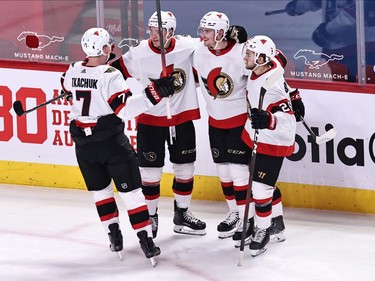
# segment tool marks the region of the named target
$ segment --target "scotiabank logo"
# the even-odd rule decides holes
[[[294,154],[287,158],[292,161],[298,161],[306,157],[311,157],[311,161],[314,163],[318,163],[335,164],[335,160],[339,159],[341,163],[347,166],[364,166],[370,163],[365,163],[366,155],[367,153],[369,155],[372,162],[375,163],[375,131],[369,138],[363,139],[349,137],[345,137],[341,139],[336,138],[324,144],[319,145],[315,143],[311,136],[307,136],[307,143],[298,133],[296,136],[296,146]],[[316,135],[319,135],[319,128],[313,126],[312,129]],[[332,124],[327,124],[326,128],[332,128]],[[325,153],[324,157],[321,157],[323,149]]]

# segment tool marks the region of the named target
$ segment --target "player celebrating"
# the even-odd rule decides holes
[[[284,79],[283,75],[280,75],[276,82],[269,88],[264,96],[263,104],[261,108],[257,108],[260,100],[260,90],[263,84],[277,69],[283,67],[274,59],[276,54],[276,47],[273,41],[269,37],[260,35],[251,38],[246,42],[244,59],[246,68],[252,71],[247,83],[247,97],[251,116],[251,120],[247,120],[245,126],[242,136],[243,141],[252,149],[254,145],[254,134],[255,130],[260,130],[257,145],[257,154],[255,162],[255,169],[253,177],[252,190],[253,197],[255,204],[255,228],[250,246],[252,256],[256,256],[264,252],[270,239],[270,232],[272,208],[272,199],[274,190],[284,158],[291,155],[294,150],[294,146],[296,127],[296,119],[293,114],[289,91]]]
[[[233,237],[236,242],[241,238],[242,220],[238,220],[243,213],[249,175],[248,166],[248,148],[241,139],[241,133],[247,118],[246,100],[246,83],[247,73],[240,71],[243,69],[242,50],[243,45],[233,40],[227,40],[226,35],[229,28],[229,20],[224,13],[214,11],[205,14],[200,22],[198,33],[202,41],[195,51],[193,58],[193,64],[202,93],[206,103],[206,107],[209,117],[209,138],[212,156],[216,165],[222,188],[229,210],[227,218],[217,226],[219,238]],[[250,237],[252,230],[252,225],[247,236]],[[238,228],[238,234],[233,235]]]
[[[172,12],[162,11],[161,16],[163,41],[165,50],[167,74],[175,77],[175,95],[170,100],[171,120],[167,116],[166,101],[162,100],[159,104],[139,116],[137,120],[137,143],[142,181],[142,188],[145,195],[153,225],[153,234],[156,238],[158,227],[158,216],[157,212],[160,193],[160,183],[162,176],[165,154],[165,143],[167,143],[171,161],[173,165],[174,177],[172,189],[175,197],[174,206],[174,231],[178,233],[196,235],[205,235],[206,224],[192,214],[189,210],[193,188],[194,170],[194,163],[196,159],[196,148],[195,129],[192,121],[200,118],[196,89],[191,63],[193,50],[199,40],[186,36],[173,36],[176,29],[176,20]],[[148,21],[148,27],[149,39],[141,41],[137,46],[131,47],[129,51],[116,61],[111,64],[120,70],[125,78],[133,77],[140,81],[144,86],[150,82],[162,76],[161,49],[160,34],[159,34],[157,13],[155,12]]]
[[[124,120],[134,117],[161,101],[163,97],[171,96],[174,92],[173,77],[164,78],[151,82],[144,90],[144,94],[133,96],[120,72],[107,64],[113,45],[113,39],[106,30],[101,28],[91,28],[84,33],[81,42],[82,48],[87,56],[86,60],[71,64],[61,80],[63,90],[73,102],[70,114],[70,132],[75,143],[75,149],[78,164],[88,189],[93,195],[98,214],[110,241],[110,249],[115,252],[120,252],[123,248],[123,239],[119,225],[119,213],[111,184],[112,179],[127,209],[130,222],[140,240],[141,247],[146,257],[155,265],[154,257],[160,254],[160,249],[154,245],[148,210],[141,188],[141,179],[136,156],[124,132]]]

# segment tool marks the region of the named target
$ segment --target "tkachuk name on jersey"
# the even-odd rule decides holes
[[[97,89],[97,84],[98,80],[97,79],[81,78],[72,78],[72,87],[89,88]]]

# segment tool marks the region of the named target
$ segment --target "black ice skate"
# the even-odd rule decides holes
[[[146,257],[150,259],[151,263],[154,267],[156,266],[157,262],[155,258],[156,256],[160,255],[161,252],[159,247],[156,247],[151,237],[148,237],[147,232],[144,230],[137,232],[138,239],[139,238],[140,239],[139,241],[141,248],[143,251]]]
[[[150,215],[151,224],[152,230],[153,238],[156,238],[158,230],[158,216],[157,211],[154,215]]]
[[[236,212],[230,212],[227,214],[227,218],[223,221],[217,226],[218,236],[218,238],[223,239],[227,238],[232,237],[237,229],[237,223],[239,220],[239,215],[238,211]]]
[[[188,208],[181,208],[177,207],[176,201],[174,201],[174,214],[173,223],[175,224],[174,231],[175,232],[181,234],[185,234],[202,236],[206,234],[205,227],[206,229],[206,223],[202,221],[195,217],[194,216],[189,210],[188,212]]]
[[[241,240],[242,232],[244,228],[243,224],[244,224],[242,219],[239,219],[237,223],[237,229],[233,235],[232,238],[235,243],[235,247],[238,248],[239,248],[241,244]],[[253,217],[249,219],[246,227],[246,234],[244,244],[245,246],[250,244],[254,228],[254,219]]]
[[[270,228],[264,229],[255,228],[252,240],[249,247],[250,249],[251,255],[254,257],[259,255],[267,250],[267,244],[269,243],[270,239]]]
[[[285,241],[286,237],[285,236],[285,226],[283,220],[283,216],[281,215],[274,218],[273,217],[271,221],[270,232],[270,242],[272,243],[277,242],[281,242]]]
[[[122,260],[122,256],[121,252],[123,249],[123,237],[120,229],[119,228],[119,224],[117,223],[113,223],[108,226],[108,227],[110,231],[108,234],[110,242],[110,250],[113,252],[117,252],[121,260]]]

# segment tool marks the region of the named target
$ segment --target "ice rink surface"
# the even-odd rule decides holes
[[[153,268],[140,249],[136,235],[130,227],[126,211],[117,195],[116,198],[119,206],[121,226],[124,237],[123,261],[108,249],[109,241],[99,221],[91,195],[87,191],[10,185],[0,184],[0,280],[7,281],[136,281],[174,281],[179,280],[196,281],[375,281],[375,216],[371,215],[302,209],[284,208],[287,240],[283,243],[269,244],[267,252],[253,259],[245,247],[243,267],[237,267],[239,250],[234,248],[232,239],[218,240],[216,230],[217,224],[225,218],[226,207],[224,202],[216,202],[192,200],[191,212],[207,223],[207,235],[202,237],[180,235],[173,232],[173,198],[161,198],[159,206],[159,233],[154,242],[160,247],[162,252],[158,259],[158,265]]]

